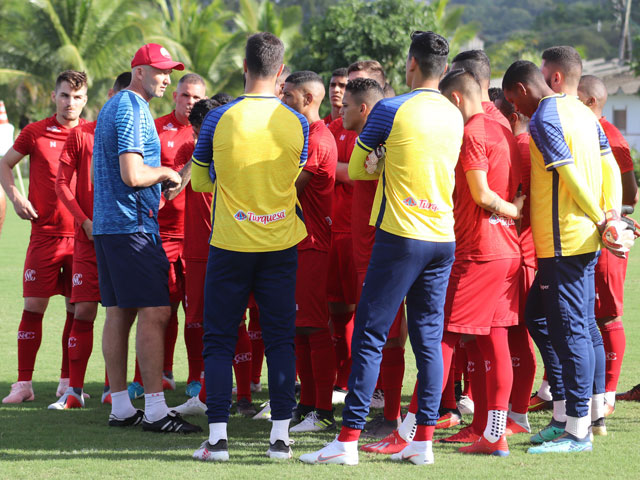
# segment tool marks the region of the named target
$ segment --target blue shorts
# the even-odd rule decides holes
[[[100,292],[102,305],[106,307],[135,308],[166,306],[170,305],[168,281],[169,262],[158,235],[143,233],[133,233],[131,234],[118,234],[94,235],[94,241],[97,261]]]

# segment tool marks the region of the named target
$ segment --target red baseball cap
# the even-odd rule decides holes
[[[169,69],[184,70],[184,64],[172,60],[171,56],[167,50],[159,44],[149,43],[150,44],[143,45],[135,54],[131,62],[131,68],[142,65],[149,65],[155,68],[164,70]]]

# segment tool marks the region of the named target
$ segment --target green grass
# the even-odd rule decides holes
[[[359,466],[353,468],[337,466],[307,466],[298,462],[272,463],[264,457],[269,429],[269,423],[242,419],[232,415],[229,427],[231,461],[226,464],[205,464],[192,461],[190,455],[206,436],[159,435],[143,433],[140,428],[120,430],[106,427],[109,408],[100,404],[104,369],[99,340],[105,313],[101,311],[97,320],[93,355],[88,366],[86,390],[92,397],[83,411],[47,411],[47,404],[54,402],[60,363],[60,338],[64,320],[64,304],[61,296],[52,299],[44,321],[43,341],[38,357],[34,379],[35,401],[18,405],[0,405],[0,478],[149,478],[297,478],[327,478],[347,475],[352,478],[456,478],[462,476],[481,479],[510,478],[534,479],[637,478],[640,467],[640,457],[637,453],[637,438],[640,431],[640,403],[619,403],[614,415],[607,420],[609,436],[596,438],[593,453],[564,456],[527,456],[527,436],[519,435],[509,440],[511,455],[507,458],[466,456],[456,453],[456,446],[435,445],[436,464],[423,469],[408,465],[396,465],[383,457],[361,453]],[[0,240],[0,396],[6,395],[17,376],[16,332],[22,310],[21,287],[22,268],[29,234],[29,225],[10,211]],[[627,350],[619,390],[623,391],[640,382],[640,352],[636,347],[640,338],[640,306],[637,294],[640,290],[640,252],[630,260],[626,289],[626,314]],[[167,394],[169,406],[183,403],[187,366],[183,340],[180,334],[176,351],[175,372],[179,391]],[[317,449],[333,435],[324,435],[295,437],[294,456]],[[412,390],[415,371],[412,356],[408,351],[403,403],[407,403]],[[548,413],[531,414],[532,428],[537,429],[548,423]],[[206,420],[201,417],[194,420],[206,430]],[[254,401],[266,400],[266,392],[255,396]]]

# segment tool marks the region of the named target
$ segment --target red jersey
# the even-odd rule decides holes
[[[521,163],[521,175],[522,193],[527,196],[524,203],[521,220],[521,225],[520,242],[525,265],[533,268],[537,268],[537,261],[531,228],[530,217],[530,187],[531,165],[529,145],[530,141],[530,134],[525,132],[515,137],[518,147]]]
[[[619,130],[603,116],[599,120],[601,125],[608,140],[614,156],[622,174],[633,170],[634,168],[629,146],[627,142]]]
[[[298,250],[306,250],[311,249],[328,252],[330,245],[332,205],[337,161],[338,154],[335,139],[322,120],[309,124],[308,157],[304,170],[314,174],[299,196],[299,198],[308,235],[298,246]]]
[[[331,216],[332,222],[331,231],[334,233],[351,233],[352,198],[353,194],[353,186],[348,184],[342,183],[336,180],[335,185],[332,214]],[[347,130],[343,128],[342,117],[333,121],[328,127],[335,139],[338,152],[338,162],[344,163],[348,163],[358,135],[355,131]]]
[[[56,186],[59,197],[75,219],[76,226],[75,239],[89,241],[81,225],[87,219],[93,219],[93,183],[91,179],[91,169],[96,121],[80,125],[71,130],[64,145],[60,159],[59,171]]]
[[[29,169],[29,189],[28,198],[38,215],[37,219],[32,221],[32,233],[41,235],[70,237],[74,236],[74,220],[72,215],[58,198],[55,189],[55,185],[61,152],[68,135],[71,130],[61,125],[54,116],[27,125],[20,133],[13,146],[18,153],[30,156]],[[80,119],[79,126],[87,122]]]
[[[207,193],[193,192],[190,181],[184,189],[185,197],[185,203],[184,228],[185,234],[184,238],[183,257],[189,260],[207,260],[210,246],[209,241],[211,233],[211,213],[212,193]],[[182,145],[175,158],[176,164],[181,165],[186,164],[191,158],[196,144],[192,141]]]
[[[193,141],[193,127],[189,124],[181,124],[175,116],[175,110],[168,114],[155,120],[156,129],[161,143],[161,165],[177,170],[181,169],[176,164],[175,160],[177,152],[183,144]],[[162,209],[159,210],[158,219],[161,238],[183,238],[184,234],[185,191],[183,191],[176,198],[171,201],[166,202]]]
[[[507,129],[509,133],[513,136],[512,130],[508,120],[500,111],[495,105],[494,103],[489,101],[490,102],[482,102],[482,105],[484,112]]]
[[[520,158],[516,142],[511,131],[500,125],[487,114],[481,113],[473,116],[465,126],[462,146],[458,163],[455,170],[455,179],[456,183],[454,206],[456,246],[455,260],[485,261],[508,258],[519,258],[521,254],[517,231],[514,220],[488,211],[478,206],[472,198],[465,174],[468,170],[484,170],[487,174],[488,187],[506,201],[510,201],[515,197],[520,180]]]
[[[327,127],[331,124],[334,119],[333,119],[331,114],[328,115],[322,119],[322,120]]]

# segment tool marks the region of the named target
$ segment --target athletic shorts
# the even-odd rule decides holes
[[[329,317],[326,293],[326,283],[328,268],[328,253],[311,249],[298,251],[298,264],[296,280],[296,327],[328,328]]]
[[[595,290],[596,294],[595,307],[595,315],[597,319],[611,317],[623,316],[624,281],[625,281],[628,259],[616,257],[606,249],[603,248],[595,268]]]
[[[393,323],[390,328],[387,338],[390,339],[397,338],[402,335],[403,329],[406,330],[403,324],[406,323],[405,314],[404,316],[405,308],[405,301],[403,300],[400,306]],[[358,271],[357,274],[358,281],[357,284],[357,302],[359,302],[362,289],[366,275],[366,271],[362,272]]]
[[[331,245],[328,260],[327,296],[328,302],[341,302],[347,304],[355,304],[357,297],[357,277],[353,260],[353,246],[351,234],[339,233],[334,233],[331,238]]]
[[[207,260],[195,260],[187,259],[185,263],[186,265],[184,307],[185,305],[185,324],[197,323],[201,324],[203,320],[204,298],[204,290]]]
[[[185,263],[182,257],[183,251],[183,240],[175,238],[162,238],[162,245],[170,265],[169,272],[169,285],[170,299],[173,304],[184,300],[185,289],[184,280]]]
[[[72,285],[71,294],[71,303],[84,302],[96,302],[100,301],[100,293],[96,257],[94,243],[90,241],[76,239],[74,244],[73,267]]]
[[[445,307],[445,331],[464,334],[489,335],[492,327],[506,327],[518,324],[521,265],[522,258],[515,258],[481,262],[462,260],[456,260],[452,268],[447,293]]]
[[[536,269],[529,266],[523,264],[521,268],[522,272],[520,278],[519,303],[519,325],[526,325],[525,314],[525,309],[528,295],[536,275]]]
[[[127,234],[95,235],[94,240],[98,269],[98,273],[101,297],[101,303],[106,307],[117,306],[121,308],[136,308],[170,306],[168,283],[169,262],[162,246],[159,236],[146,233]]]
[[[74,241],[74,237],[60,237],[37,235],[31,235],[26,255],[23,274],[23,297],[34,297],[47,298],[60,294],[70,298],[71,294]]]

